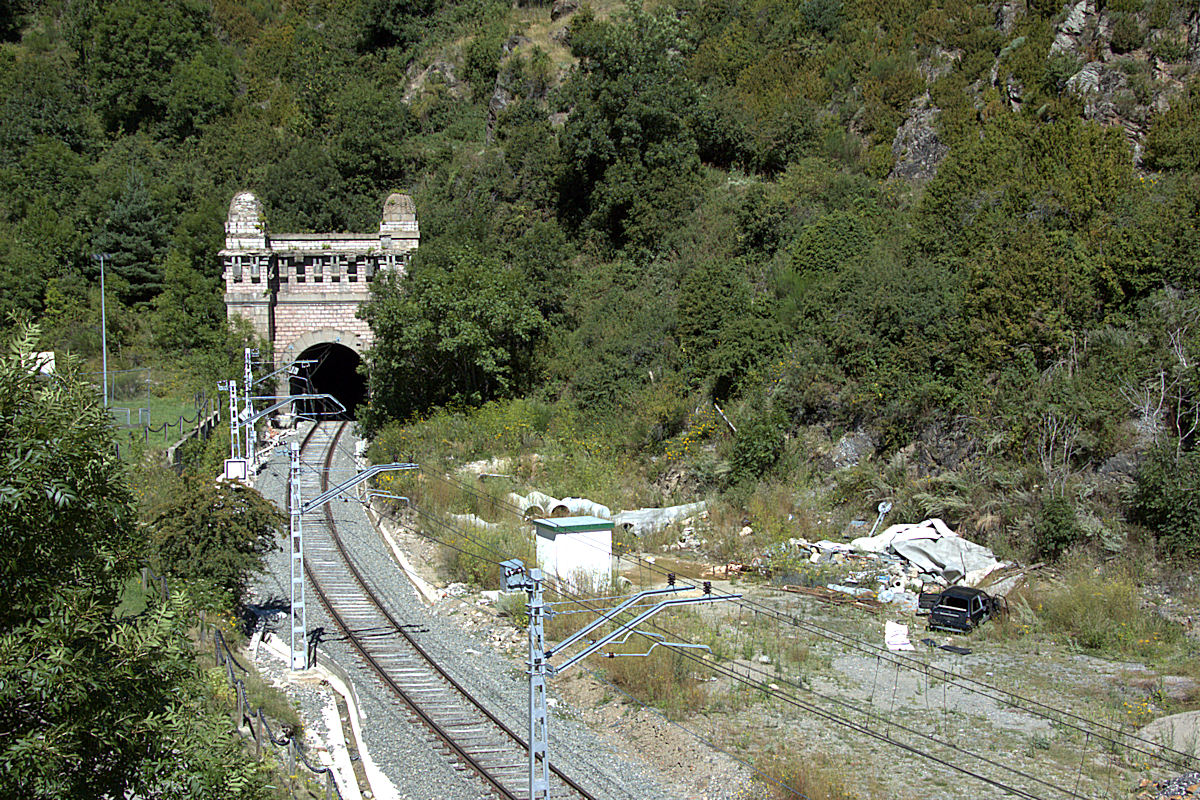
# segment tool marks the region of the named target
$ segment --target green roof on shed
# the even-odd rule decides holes
[[[533,520],[535,527],[551,534],[613,530],[614,525],[613,521],[591,516],[574,516],[572,517],[544,518]]]

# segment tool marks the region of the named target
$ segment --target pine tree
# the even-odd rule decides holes
[[[108,278],[122,300],[127,303],[147,303],[163,290],[163,275],[160,258],[164,242],[163,229],[142,175],[136,168],[130,168],[122,194],[110,203],[107,216],[95,241],[96,251],[107,254]]]

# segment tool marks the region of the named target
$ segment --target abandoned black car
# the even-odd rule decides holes
[[[996,614],[998,606],[996,599],[979,589],[954,585],[942,591],[939,599],[930,611],[928,628],[955,632],[968,632]]]

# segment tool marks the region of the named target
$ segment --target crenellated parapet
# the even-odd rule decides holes
[[[303,336],[306,341],[319,331],[338,336],[338,341],[360,353],[371,344],[371,330],[357,315],[358,306],[369,298],[369,285],[380,272],[404,273],[419,242],[419,226],[412,198],[403,194],[391,194],[385,202],[379,229],[376,233],[270,233],[263,219],[261,204],[252,192],[240,192],[233,197],[225,226],[226,242],[221,254],[228,316],[240,316],[249,320],[258,334],[273,343],[277,362],[282,363],[299,354],[294,351]]]

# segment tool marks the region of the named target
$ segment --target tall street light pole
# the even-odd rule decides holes
[[[104,407],[108,406],[107,356],[106,333],[105,275],[105,263],[110,254],[103,253],[92,256],[100,263],[101,302],[102,320],[102,373],[104,385],[103,398]]]

